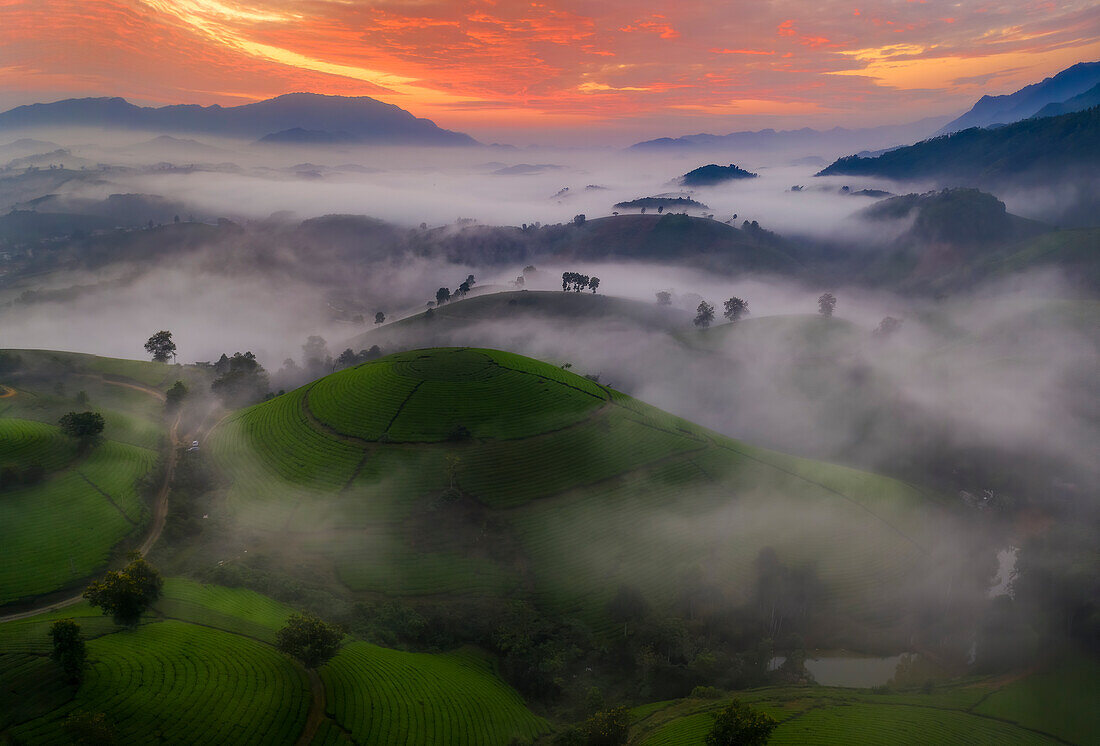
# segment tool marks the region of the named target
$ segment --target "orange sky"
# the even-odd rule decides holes
[[[521,2],[477,0],[0,0],[0,107],[72,96],[120,95],[139,103],[242,103],[294,91],[373,96],[479,138],[519,142],[605,140],[757,128],[895,123],[964,110],[983,93],[1008,92],[1080,61],[1100,60],[1100,5],[1093,0],[1060,3],[1037,0],[822,0],[818,2],[609,0]]]

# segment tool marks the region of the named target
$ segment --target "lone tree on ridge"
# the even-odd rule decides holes
[[[748,305],[746,301],[735,296],[729,299],[724,302],[724,315],[730,322],[738,322],[742,316],[748,313]]]
[[[714,319],[714,307],[705,301],[701,301],[697,308],[697,313],[693,323],[697,326],[704,329],[708,328]]]
[[[177,346],[172,340],[172,332],[165,330],[161,330],[152,335],[144,345],[144,349],[151,354],[154,362],[166,363],[170,355],[175,360]]]

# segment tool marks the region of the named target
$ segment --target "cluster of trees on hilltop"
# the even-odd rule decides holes
[[[476,282],[474,274],[469,274],[463,282],[457,287],[453,293],[448,287],[440,287],[437,291],[435,297],[435,306],[441,306],[453,299],[461,298],[468,294]]]
[[[578,272],[567,271],[562,273],[562,291],[572,290],[578,292],[583,289],[590,289],[594,294],[600,284],[600,279],[594,276],[590,277]]]

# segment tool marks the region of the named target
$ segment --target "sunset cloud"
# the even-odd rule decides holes
[[[824,2],[811,4],[750,4],[737,0],[671,5],[650,0],[589,2],[577,0],[439,0],[354,2],[345,0],[0,0],[0,103],[8,105],[78,95],[121,95],[143,102],[239,103],[297,90],[377,97],[455,129],[501,136],[534,120],[549,127],[616,128],[640,134],[673,135],[704,129],[721,132],[752,126],[881,123],[963,110],[982,94],[1008,92],[1079,61],[1100,59],[1100,7],[1090,0],[1053,4],[1006,0],[995,5],[948,2]]]

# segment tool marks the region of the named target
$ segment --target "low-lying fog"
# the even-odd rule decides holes
[[[1074,401],[1083,375],[1098,362],[1095,339],[1060,321],[1050,303],[1064,294],[1057,277],[1035,277],[1027,283],[989,287],[944,301],[920,300],[850,287],[826,287],[763,276],[724,276],[658,264],[547,262],[527,289],[557,289],[563,269],[601,277],[600,293],[654,305],[657,291],[669,291],[685,313],[679,335],[608,318],[581,325],[572,320],[478,321],[442,343],[494,345],[574,366],[645,400],[732,435],[788,451],[830,457],[857,452],[873,464],[877,448],[901,449],[907,438],[951,433],[961,443],[1029,447],[1084,467],[1094,454],[1095,416]],[[665,193],[685,193],[708,206],[691,212],[738,225],[751,220],[786,237],[834,238],[858,230],[849,217],[874,200],[841,192],[841,187],[915,191],[867,179],[813,178],[818,166],[792,165],[799,154],[754,153],[722,158],[641,152],[478,148],[439,150],[314,148],[270,149],[236,143],[147,142],[148,136],[89,146],[86,133],[67,141],[55,133],[49,136],[85,166],[53,191],[70,196],[101,199],[115,193],[152,193],[188,206],[202,220],[225,215],[246,223],[286,211],[298,219],[336,213],[365,214],[403,227],[445,225],[467,217],[486,224],[567,223],[580,213],[592,219],[610,214],[618,201]],[[482,266],[400,257],[367,265],[355,291],[365,323],[333,319],[331,293],[349,291],[291,278],[221,272],[223,247],[154,262],[108,266],[95,275],[48,276],[0,291],[0,347],[54,348],[141,358],[143,340],[159,328],[173,331],[182,361],[211,360],[223,352],[252,350],[273,374],[288,356],[301,362],[301,346],[308,335],[323,335],[333,357],[371,327],[375,310],[387,313],[387,324],[423,309],[441,285],[453,289],[468,275],[507,291],[524,266]],[[711,301],[721,322],[722,302],[734,294],[749,301],[750,321],[777,315],[817,313],[817,295],[827,289],[839,297],[836,317],[855,326],[833,349],[746,323],[743,331],[702,351],[690,321],[699,300]],[[675,184],[680,175],[707,163],[736,164],[761,176],[688,191]],[[25,290],[94,286],[60,300],[9,304]],[[904,322],[890,339],[875,338],[872,332],[886,315]],[[905,411],[921,423],[904,422],[890,434],[889,406]],[[424,341],[399,337],[382,345],[385,352]],[[170,157],[175,165],[236,163],[193,169],[158,166]],[[805,383],[819,367],[824,383],[819,388]],[[271,251],[289,250],[275,234]],[[9,169],[0,181],[18,177],[21,171]]]

